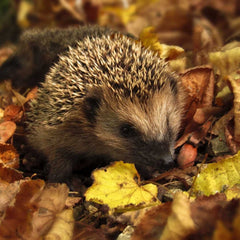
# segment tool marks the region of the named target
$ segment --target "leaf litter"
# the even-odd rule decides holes
[[[21,93],[11,88],[9,84],[1,84],[0,89],[0,207],[1,215],[0,222],[0,239],[89,239],[120,239],[119,233],[124,233],[127,239],[214,239],[240,239],[239,226],[240,222],[239,153],[240,148],[239,103],[240,55],[239,47],[240,6],[236,0],[227,1],[161,1],[157,0],[149,1],[144,0],[130,1],[85,1],[81,4],[68,0],[53,2],[41,0],[36,3],[24,0],[16,6],[17,22],[21,28],[36,26],[43,27],[47,25],[64,27],[73,24],[95,23],[111,26],[120,30],[127,31],[140,38],[144,46],[149,47],[161,57],[169,61],[170,67],[178,73],[187,93],[186,113],[182,126],[182,131],[176,144],[176,156],[181,169],[174,169],[142,182],[134,167],[117,161],[104,169],[98,169],[92,174],[94,178],[91,188],[89,182],[86,186],[81,181],[76,183],[86,189],[85,198],[77,192],[71,192],[65,184],[46,184],[33,169],[31,173],[26,171],[29,163],[21,158],[24,114],[28,106],[28,101],[36,96],[37,88],[29,92]],[[14,47],[5,46],[0,49],[0,63],[12,54]],[[139,191],[142,198],[133,196]],[[146,199],[144,194],[149,195],[150,203]],[[143,187],[151,185],[151,189]]]

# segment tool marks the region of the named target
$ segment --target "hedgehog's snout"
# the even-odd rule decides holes
[[[164,172],[177,166],[174,160],[173,153],[172,149],[169,147],[163,146],[164,144],[157,143],[155,142],[156,143],[152,143],[149,145],[147,144],[138,150],[138,158],[136,157],[137,162],[133,161],[136,165],[137,168],[141,175],[144,179],[147,179],[152,177],[152,173],[156,171],[160,173]]]
[[[152,159],[156,168],[159,168],[167,170],[167,169],[174,168],[176,165],[174,158],[170,150],[171,149],[160,149],[162,148],[158,149],[152,154],[150,156]]]
[[[165,142],[151,141],[149,142],[142,142],[139,146],[139,143],[137,147],[138,150],[136,151],[139,156],[140,161],[145,161],[145,164],[150,165],[155,168],[159,169],[162,168],[166,169],[173,168],[175,165],[173,154],[174,151],[169,144]]]
[[[163,152],[157,157],[160,157],[160,160],[163,161],[163,164],[166,165],[173,163],[174,161],[173,157],[170,151],[168,150],[167,150]]]
[[[161,161],[162,161],[164,162],[163,167],[165,171],[165,169],[167,170],[173,168],[177,166],[176,163],[176,162],[173,157],[172,155],[168,154],[164,154],[162,158],[161,157]]]

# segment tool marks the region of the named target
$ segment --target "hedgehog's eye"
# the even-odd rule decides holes
[[[121,125],[120,129],[120,133],[123,137],[128,138],[133,137],[137,135],[137,132],[134,126],[128,123],[125,123]]]

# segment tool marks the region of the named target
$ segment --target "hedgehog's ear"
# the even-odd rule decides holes
[[[96,120],[97,110],[99,109],[101,102],[102,96],[102,92],[100,88],[94,87],[87,93],[88,94],[84,97],[83,104],[83,110],[87,119],[90,121],[88,122],[94,123]]]

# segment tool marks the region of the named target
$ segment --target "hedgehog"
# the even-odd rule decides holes
[[[168,64],[155,53],[141,44],[141,42],[119,32],[102,29],[95,27],[84,28],[84,37],[68,46],[68,49],[59,55],[57,60],[52,66],[38,89],[37,97],[31,102],[30,109],[27,113],[26,127],[28,144],[35,151],[44,156],[47,160],[49,167],[48,182],[66,182],[71,178],[73,170],[76,165],[85,166],[100,159],[111,161],[121,160],[137,164],[137,168],[145,168],[150,167],[161,172],[174,166],[174,146],[180,127],[183,113],[184,97],[184,92],[176,74],[169,69]]]

